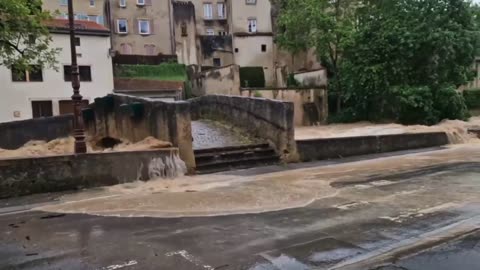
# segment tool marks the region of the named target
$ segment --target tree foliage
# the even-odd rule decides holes
[[[433,124],[445,118],[465,118],[467,114],[463,97],[454,90],[472,79],[471,67],[479,46],[480,14],[478,7],[473,6],[467,0],[362,0],[285,0],[279,21],[285,29],[278,39],[281,47],[292,50],[296,45],[289,40],[296,35],[306,36],[299,40],[302,45],[315,48],[323,64],[329,69],[330,91],[339,96],[344,107],[344,112],[358,120],[370,120],[391,119],[406,123],[424,123]]]
[[[55,58],[58,53],[58,49],[54,48],[50,48],[51,39],[47,28],[44,24],[45,21],[51,18],[48,12],[42,11],[41,7],[42,3],[41,0],[0,0],[0,65],[11,67],[13,66],[19,69],[28,69],[33,65],[51,67],[55,67],[56,62]]]

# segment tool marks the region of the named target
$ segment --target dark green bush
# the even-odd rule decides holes
[[[293,73],[292,73],[288,75],[287,80],[287,86],[289,87],[293,87],[300,86],[300,82],[297,80],[295,78]]]
[[[425,86],[416,87],[412,86],[402,86],[398,87],[395,87],[391,89],[396,104],[393,107],[396,113],[396,116],[399,122],[403,124],[425,124],[429,125],[437,123],[439,119],[438,120],[437,114],[434,108],[434,97],[432,91],[429,87]]]
[[[240,70],[240,75],[241,87],[261,88],[265,87],[265,77],[263,67],[241,67]]]
[[[186,66],[182,64],[172,63],[163,63],[159,65],[119,65],[115,66],[115,75],[118,77],[141,78],[147,78],[163,80],[186,80]]]
[[[469,109],[480,109],[480,89],[472,89],[470,90],[465,90],[463,93],[463,94],[465,101],[466,104]]]
[[[452,86],[449,87],[443,87],[437,90],[435,93],[434,107],[438,114],[438,119],[441,120],[446,119],[455,120],[453,119],[466,120],[469,116],[468,109],[463,96]]]

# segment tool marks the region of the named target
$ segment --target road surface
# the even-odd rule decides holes
[[[423,269],[477,269],[469,262],[480,262],[477,230],[480,226],[480,146],[472,145],[443,150],[335,164],[313,164],[283,169],[266,168],[190,179],[191,185],[183,182],[171,192],[162,183],[143,190],[136,186],[109,188],[72,194],[57,194],[36,196],[0,201],[0,269],[161,269],[192,270],[199,269],[292,270],[315,269]]]

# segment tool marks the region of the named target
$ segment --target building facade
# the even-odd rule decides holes
[[[70,49],[70,41],[68,31],[68,20],[57,19],[47,23],[50,29],[52,40],[51,46],[62,49],[57,57],[59,72],[52,69],[35,69],[28,72],[17,70],[13,70],[3,66],[0,67],[0,80],[3,84],[3,94],[5,98],[0,99],[0,122],[19,120],[65,114],[73,112],[71,98],[73,92],[71,83],[70,66],[71,60]],[[81,86],[80,90],[86,104],[92,102],[96,97],[100,97],[112,92],[113,88],[113,81],[112,60],[109,54],[110,42],[110,33],[108,29],[93,22],[77,21],[77,55],[80,72]]]
[[[161,54],[168,55],[175,54],[172,22],[171,18],[172,6],[170,0],[108,0],[107,5],[107,16],[112,33],[112,47],[118,54],[125,55],[148,55],[153,56]]]
[[[106,25],[105,15],[106,11],[105,9],[107,0],[75,0],[73,2],[75,17],[78,20],[85,20],[95,22],[102,25]],[[52,12],[54,18],[64,19],[68,19],[68,0],[43,0],[43,9]]]

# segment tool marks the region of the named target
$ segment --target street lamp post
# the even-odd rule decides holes
[[[75,154],[80,154],[87,152],[85,140],[83,118],[81,113],[82,97],[80,93],[80,79],[79,68],[77,63],[77,59],[75,39],[74,10],[73,12],[73,0],[68,0],[68,10],[69,28],[70,36],[71,58],[71,79],[73,91],[72,99],[73,103],[74,115],[74,133],[75,143],[74,150]]]

